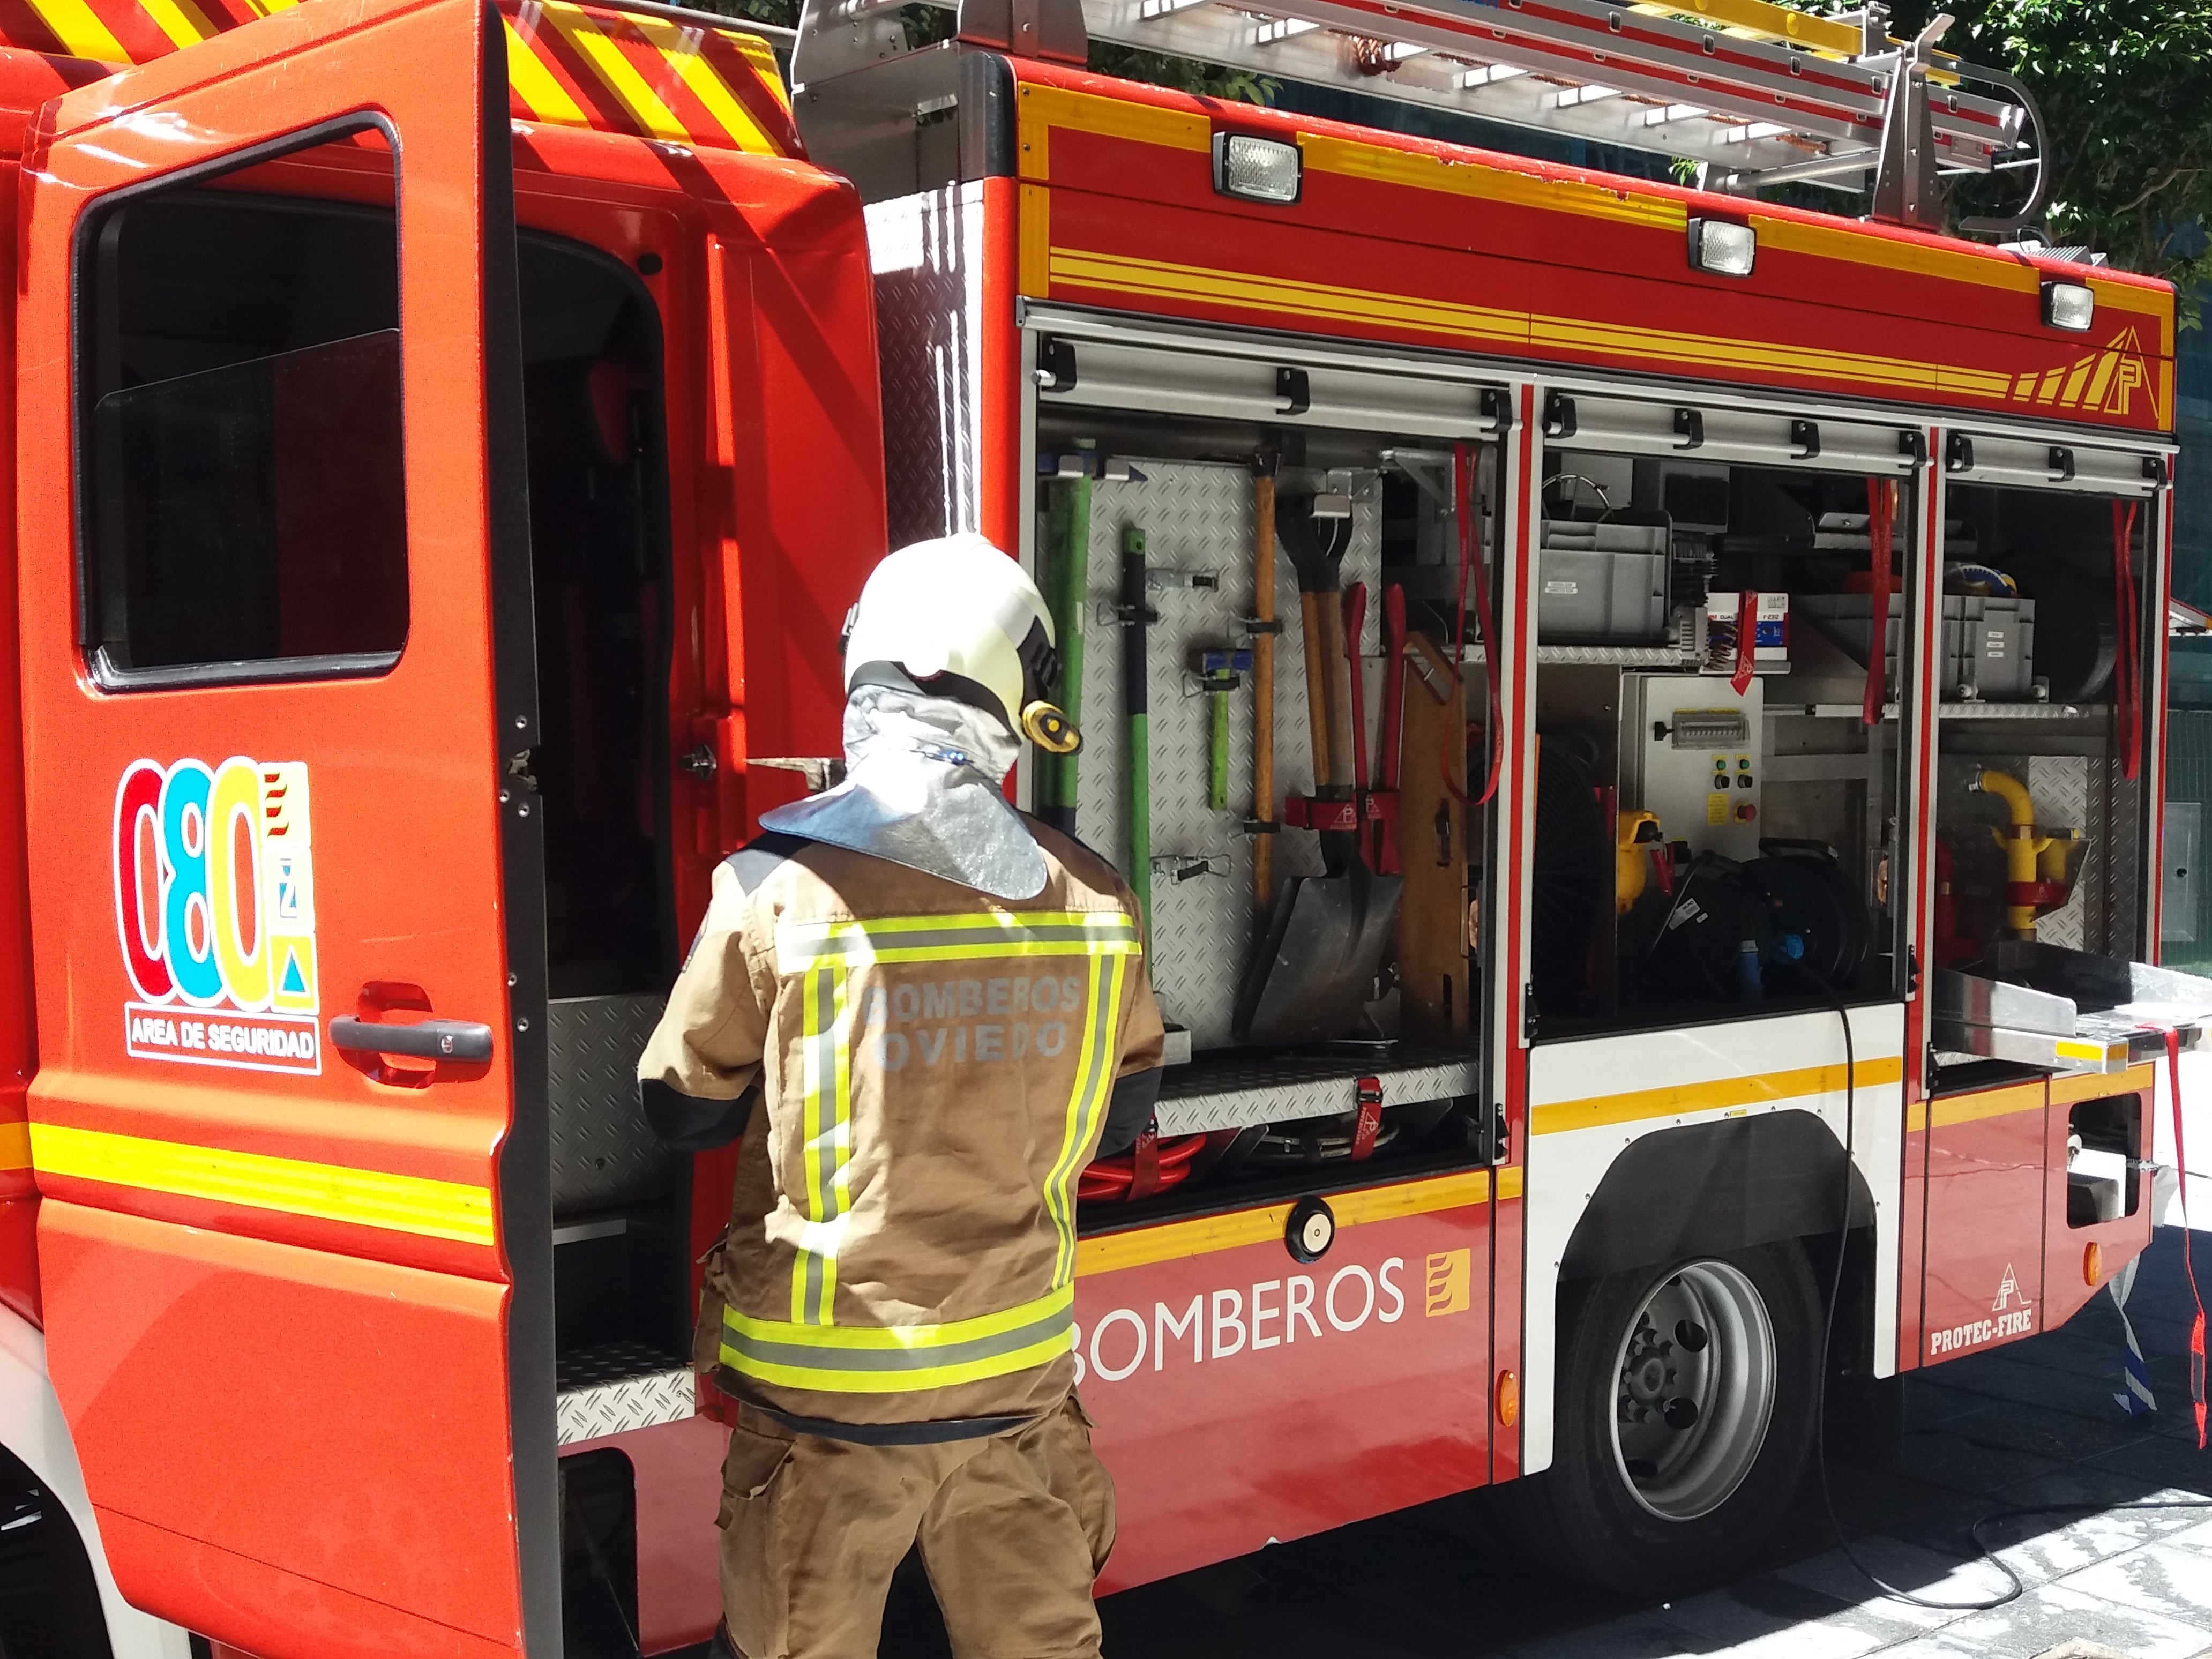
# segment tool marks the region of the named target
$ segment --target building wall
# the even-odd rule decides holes
[[[2212,330],[2200,327],[2179,335],[2176,424],[2180,449],[2176,480],[2173,589],[2176,598],[2212,610]],[[2173,643],[2166,798],[2171,805],[2197,804],[2200,823],[2212,823],[2212,637],[2175,640]],[[2193,887],[2195,902],[2168,918],[2163,957],[2169,965],[2212,971],[2212,867],[2200,878],[2178,884],[2184,891]],[[2208,851],[2200,837],[2197,854]]]

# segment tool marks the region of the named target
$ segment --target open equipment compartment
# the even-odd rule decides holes
[[[2156,453],[1954,432],[1944,454],[1944,604],[1968,605],[1961,656],[1997,665],[1998,693],[1955,675],[1942,694],[1936,786],[1936,887],[1930,955],[1936,974],[1932,1060],[1946,1076],[1998,1077],[2007,1066],[2029,1066],[2061,1074],[2115,1075],[2164,1051],[2163,1026],[2178,1025],[2192,1045],[2212,1005],[2212,983],[2144,965],[2153,951],[2160,710],[2145,707],[2164,624],[2165,461]],[[1973,611],[1984,598],[2008,614]]]
[[[1030,561],[1055,612],[1084,747],[1076,757],[1042,758],[1027,781],[1032,808],[1109,857],[1138,890],[1150,932],[1149,963],[1171,1042],[1153,1136],[1085,1173],[1080,1195],[1113,1216],[1285,1191],[1368,1174],[1372,1158],[1402,1171],[1465,1161],[1488,1148],[1469,1017],[1486,815],[1469,839],[1465,726],[1449,642],[1459,626],[1457,476],[1465,468],[1485,550],[1494,549],[1496,389],[1406,366],[1278,362],[1278,346],[1069,319],[1039,328]]]
[[[1947,611],[1955,600],[1978,609],[1985,594],[2020,617],[1968,617],[1964,658],[1994,664],[2006,658],[2004,692],[1967,696],[1955,677],[1944,685],[1938,787],[1939,912],[1933,957],[1940,968],[1967,967],[2003,939],[2019,937],[2125,960],[2140,954],[2146,848],[2141,751],[2130,759],[2115,726],[2141,708],[2143,675],[2141,582],[2156,501],[2143,495],[2010,482],[1987,465],[1955,471],[1947,482],[1944,572]],[[2034,828],[2033,869],[2008,867],[2014,827]],[[1990,440],[1954,441],[1955,461],[1986,457]],[[2116,599],[2119,580],[2128,583],[2128,603]]]
[[[1493,920],[1479,901],[1493,809],[1470,806],[1466,721],[1481,718],[1481,676],[1454,676],[1459,561],[1455,477],[1466,467],[1486,565],[1495,561],[1499,514],[1495,439],[1510,424],[1503,389],[1473,368],[1415,356],[1035,306],[1024,307],[1017,477],[999,475],[986,343],[983,191],[973,183],[868,205],[883,329],[891,542],[980,527],[1018,550],[1054,608],[1068,672],[1064,695],[1085,737],[1072,770],[1057,757],[1025,758],[1017,799],[1111,860],[1138,890],[1152,937],[1149,961],[1171,1045],[1153,1135],[1084,1176],[1088,1227],[1372,1177],[1378,1159],[1398,1173],[1491,1160],[1498,1140],[1479,1038],[1488,1000],[1474,981]],[[1255,684],[1272,653],[1272,784],[1255,773]],[[1359,732],[1354,739],[1346,590],[1357,590]],[[1272,623],[1256,594],[1263,515],[1273,531]],[[1139,712],[1146,754],[1141,799],[1132,787]],[[1326,683],[1318,721],[1309,690]]]
[[[1538,548],[1537,769],[1530,973],[1540,1036],[1568,1036],[1902,996],[1898,957],[1899,695],[1911,685],[1916,471],[1925,436],[1903,426],[1554,392],[1547,401]],[[1887,651],[1869,674],[1866,621],[1877,583],[1891,594]]]

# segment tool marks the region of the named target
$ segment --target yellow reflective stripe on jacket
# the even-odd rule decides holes
[[[854,1010],[850,976],[858,968],[905,963],[1001,961],[1035,957],[1079,957],[1090,961],[1090,992],[1061,1145],[1042,1194],[1055,1231],[1054,1292],[1073,1285],[1075,1255],[1073,1189],[1083,1153],[1091,1143],[1116,1072],[1127,960],[1142,955],[1138,925],[1127,911],[990,912],[780,924],[775,935],[779,971],[802,975],[800,1044],[803,1226],[795,1247],[790,1302],[791,1328],[821,1330],[833,1327],[838,1249],[851,1199]],[[997,1350],[971,1362],[985,1367],[953,1378],[945,1367],[970,1364],[966,1359],[929,1367],[933,1381],[840,1385],[872,1389],[939,1387],[1024,1369],[1051,1357],[1050,1348],[1034,1354],[1037,1339],[1021,1347],[1021,1359],[1007,1363]],[[803,1387],[787,1358],[754,1357],[772,1370],[750,1370],[725,1356],[734,1370]]]
[[[834,963],[810,973],[803,988],[802,1061],[805,1083],[802,1120],[806,1227],[793,1267],[791,1312],[795,1323],[827,1325],[832,1322],[840,1222],[850,1201],[848,1167],[851,1153],[851,1078],[848,975],[842,964]]]
[[[1076,1079],[1069,1100],[1063,1146],[1046,1182],[1045,1199],[1057,1236],[1053,1284],[1056,1287],[1073,1284],[1076,1255],[1073,1188],[1118,1069],[1121,1008],[1125,975],[1125,958],[1117,956],[1096,958],[1091,969],[1089,1005],[1093,1012],[1086,1023],[1079,1054]]]
[[[780,924],[775,935],[779,971],[794,972],[829,958],[853,963],[896,963],[1140,953],[1141,945],[1134,919],[1121,911],[1063,911],[1060,912],[995,912]]]
[[[930,1390],[1007,1375],[1047,1363],[1069,1350],[1073,1324],[1073,1285],[1059,1286],[1047,1295],[1000,1313],[947,1323],[896,1326],[836,1327],[758,1320],[725,1307],[720,1357],[722,1364],[738,1374],[770,1383],[823,1392],[878,1394]]]

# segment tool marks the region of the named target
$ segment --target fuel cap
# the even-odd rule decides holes
[[[1333,1243],[1337,1224],[1328,1205],[1318,1196],[1309,1196],[1297,1201],[1290,1211],[1285,1232],[1285,1245],[1293,1259],[1304,1264],[1315,1261],[1326,1253]]]

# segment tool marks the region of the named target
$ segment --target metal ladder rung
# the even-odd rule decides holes
[[[1009,50],[1012,15],[1052,16],[1049,57],[1079,63],[1085,39],[1665,154],[1706,164],[1710,187],[1744,191],[1791,178],[1854,191],[1866,173],[1919,179],[1906,195],[1878,196],[1875,211],[1908,223],[1941,222],[1939,177],[2018,165],[2036,118],[2018,82],[1934,51],[1934,31],[1914,43],[1893,40],[1880,0],[1853,14],[1827,18],[1765,0],[928,0],[960,9],[967,46]],[[860,70],[900,55],[895,45],[836,33],[853,15],[896,0],[805,0],[817,48],[803,24],[793,80]],[[1885,137],[1893,106],[1911,111],[1907,129]],[[1966,80],[2002,88],[2004,99],[1963,89]]]
[[[1085,0],[1086,20],[1094,37],[1271,74],[1451,106],[1451,94],[1485,94],[1509,82],[1537,76],[1562,90],[1531,99],[1527,88],[1514,88],[1501,110],[1469,101],[1469,111],[1740,166],[1793,165],[1807,161],[1806,147],[1853,153],[1875,147],[1882,125],[1888,67],[1723,29],[1783,33],[1790,16],[1823,26],[1815,44],[1823,49],[1858,31],[1758,0],[1705,0],[1708,21],[1689,25],[1662,7],[1617,8],[1588,0],[1529,0],[1519,8],[1443,0],[1385,6],[1370,0],[1273,0],[1249,27],[1234,21],[1260,11],[1198,0]],[[1933,101],[1934,137],[1946,167],[1983,172],[2012,142],[2018,125],[2014,106],[1969,94],[1947,94]],[[1675,132],[1644,117],[1651,109],[1700,109],[1717,118]],[[1473,66],[1439,81],[1414,69],[1426,59],[1469,59]],[[1769,138],[1789,148],[1761,157],[1718,154]],[[1593,123],[1592,106],[1620,101],[1621,112]],[[1694,87],[1698,104],[1680,96]]]

